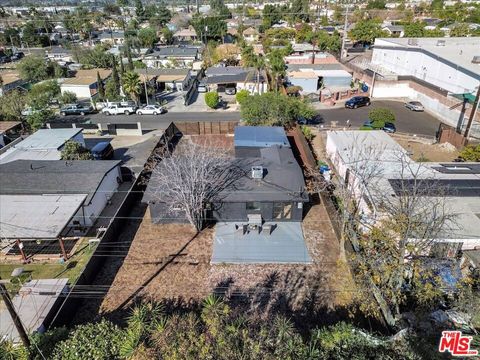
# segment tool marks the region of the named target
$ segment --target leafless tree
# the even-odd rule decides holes
[[[149,185],[158,201],[164,204],[168,213],[179,211],[183,212],[186,218],[198,231],[202,229],[205,219],[206,207],[217,200],[222,191],[226,190],[236,177],[235,172],[236,170],[232,158],[224,148],[212,142],[206,142],[201,144],[195,143],[190,140],[183,140],[173,152],[168,152],[161,157],[157,166],[154,170]]]

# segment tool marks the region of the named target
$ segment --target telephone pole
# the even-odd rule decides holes
[[[340,59],[344,59],[345,45],[347,33],[348,21],[348,13],[349,7],[347,3],[346,5],[346,9],[344,27],[342,41],[341,53],[340,54]]]
[[[480,94],[480,84],[479,84],[475,99],[473,103],[469,118],[464,135],[464,140],[468,140],[469,135],[473,121],[479,106]]]
[[[0,292],[1,296],[10,315],[19,334],[24,346],[28,349],[30,345],[30,342],[27,334],[14,307],[9,295],[4,285],[5,284],[0,283]]]

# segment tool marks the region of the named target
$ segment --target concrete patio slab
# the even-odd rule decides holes
[[[243,235],[241,231],[237,230],[234,222],[218,223],[217,222],[211,264],[228,263],[242,264],[263,263],[308,264],[312,262],[311,258],[306,247],[300,222],[281,222],[275,223],[276,227],[269,236],[266,232],[259,233],[255,231],[251,231]],[[264,225],[272,225],[269,223],[265,223]]]

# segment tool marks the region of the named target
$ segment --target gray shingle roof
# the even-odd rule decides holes
[[[291,149],[287,147],[272,146],[267,148],[261,149],[261,158],[241,158],[235,160],[235,164],[244,170],[244,174],[235,182],[234,189],[229,189],[224,192],[225,196],[223,202],[265,201],[304,201],[308,200],[308,195],[305,191],[305,184],[302,171],[294,157]],[[262,166],[264,169],[264,175],[263,179],[255,179],[251,178],[251,166]]]
[[[164,47],[146,56],[148,58],[152,57],[161,58],[176,57],[174,56],[183,57],[196,57],[198,53],[198,49],[197,48],[189,47]]]
[[[0,165],[0,194],[88,194],[86,201],[87,205],[89,203],[106,174],[122,162],[114,160],[109,161],[107,160],[97,161],[89,160],[67,161],[57,160],[47,161],[18,160]]]

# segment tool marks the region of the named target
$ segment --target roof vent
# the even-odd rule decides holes
[[[446,41],[442,39],[441,40],[437,40],[436,46],[444,46],[446,45]]]
[[[253,166],[251,169],[251,177],[254,179],[262,179],[263,177],[263,167],[261,166]]]
[[[480,64],[480,55],[476,55],[478,56],[474,56],[472,60],[472,63],[476,64]]]
[[[414,38],[409,38],[408,41],[408,45],[414,46],[418,46],[418,39]]]

